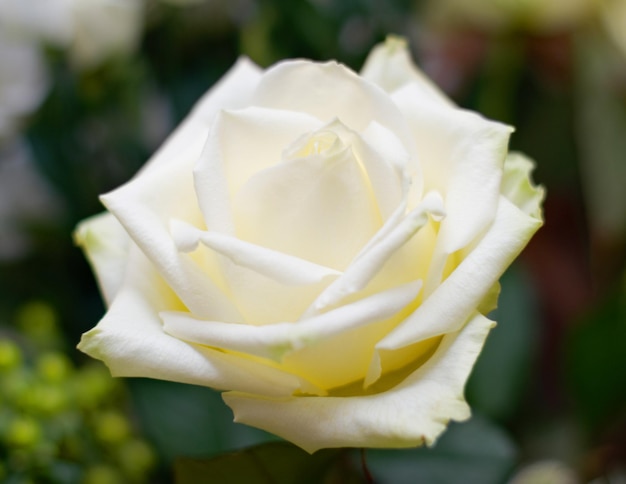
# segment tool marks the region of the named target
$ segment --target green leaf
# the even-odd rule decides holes
[[[465,484],[470,483],[499,484],[505,481],[516,462],[516,448],[510,438],[498,427],[485,418],[475,415],[472,419],[464,423],[452,423],[433,448],[421,448],[410,450],[371,450],[367,452],[368,465],[377,484],[412,484],[416,483],[433,484]]]
[[[357,472],[350,467],[347,450],[327,449],[319,451],[311,455],[294,445],[284,442],[275,442],[254,447],[208,459],[178,459],[175,468],[175,483],[180,484],[200,484],[205,483],[236,484],[244,483],[285,484],[352,483],[363,482]]]
[[[203,456],[256,444],[277,438],[260,430],[234,423],[232,413],[222,400],[220,393],[204,387],[149,379],[127,379],[133,400],[135,413],[144,431],[164,458],[170,462],[181,456]]]
[[[466,393],[471,406],[487,416],[500,421],[510,418],[523,400],[523,395],[528,383],[538,337],[538,315],[537,303],[533,295],[530,282],[518,266],[513,266],[501,279],[501,292],[498,303],[498,308],[490,317],[499,323],[491,332],[475,366],[467,386]]]
[[[626,361],[626,351],[624,351],[626,339],[626,290],[610,297],[580,324],[574,328],[566,341],[566,367],[569,386],[574,398],[577,409],[590,430],[601,430],[605,426],[609,428],[620,418],[626,418],[626,379],[625,375]]]

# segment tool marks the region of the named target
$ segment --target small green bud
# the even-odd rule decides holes
[[[107,411],[97,415],[94,424],[94,431],[97,438],[102,442],[108,444],[119,444],[125,440],[130,434],[130,429],[127,421],[125,417],[119,413],[114,411]]]
[[[48,384],[37,384],[31,388],[31,389],[26,402],[27,408],[31,409],[32,411],[49,415],[53,415],[61,412],[67,407],[68,401],[66,393],[62,387]]]
[[[1,386],[0,389],[3,398],[11,402],[20,402],[29,391],[34,380],[32,371],[28,368],[22,367],[4,376],[0,381]]]
[[[59,382],[63,381],[68,377],[72,370],[72,364],[66,356],[60,353],[54,352],[50,352],[39,357],[36,365],[38,373],[44,381],[51,382]]]
[[[16,317],[18,327],[28,336],[36,340],[47,339],[56,336],[57,330],[57,317],[53,308],[47,303],[40,301],[32,301],[23,305],[19,310]]]
[[[38,422],[32,418],[24,416],[15,418],[12,422],[9,423],[5,436],[5,440],[9,446],[24,447],[32,447],[40,441],[42,434],[41,428]]]
[[[117,381],[112,378],[108,369],[99,363],[90,364],[80,369],[72,382],[76,401],[80,407],[87,408],[93,408],[110,399],[115,392]]]
[[[0,372],[5,372],[17,367],[22,363],[22,356],[19,346],[10,340],[2,338],[4,339],[0,339]]]
[[[85,484],[118,484],[125,481],[118,471],[112,467],[104,465],[97,465],[86,470],[82,482]]]
[[[138,480],[145,476],[148,471],[153,468],[156,462],[156,457],[151,447],[146,443],[138,439],[132,439],[122,445],[119,450],[118,457],[121,467],[128,476],[133,479]]]

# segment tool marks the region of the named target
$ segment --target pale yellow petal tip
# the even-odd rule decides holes
[[[92,216],[79,222],[72,235],[75,245],[84,249],[87,249],[95,247],[99,239],[94,233],[94,226],[98,225],[101,226],[106,223],[108,218],[112,216],[107,212],[103,212]]]
[[[543,216],[542,205],[545,198],[545,190],[543,186],[535,185],[532,180],[531,174],[535,167],[535,162],[521,153],[513,152],[508,155],[504,165],[504,173],[501,188],[501,193],[517,206],[521,210],[528,215],[542,222],[543,222]]]
[[[393,34],[389,34],[386,38],[383,45],[387,51],[389,55],[393,55],[400,51],[408,51],[408,42],[405,37]]]
[[[96,327],[85,333],[83,333],[79,342],[76,347],[80,351],[94,358],[102,360],[98,345],[94,340],[99,334],[100,330]]]

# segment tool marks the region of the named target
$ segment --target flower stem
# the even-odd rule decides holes
[[[360,449],[361,461],[361,465],[362,469],[365,479],[368,484],[375,484],[374,478],[373,477],[367,465],[366,456],[366,451],[365,447]]]

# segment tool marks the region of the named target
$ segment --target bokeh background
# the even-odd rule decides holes
[[[232,422],[232,413],[210,389],[143,379],[113,380],[103,366],[74,350],[81,334],[95,325],[105,311],[89,267],[71,237],[77,221],[103,210],[97,196],[129,180],[191,108],[194,102],[243,54],[265,68],[282,58],[336,59],[358,71],[371,47],[391,33],[406,37],[418,64],[461,106],[516,126],[510,146],[536,159],[535,179],[546,187],[545,225],[503,279],[497,327],[491,334],[466,390],[475,415],[468,423],[454,424],[433,449],[368,452],[367,459],[377,483],[625,483],[626,473],[626,0],[45,0],[0,0],[0,482],[118,483],[171,482],[178,457],[209,456],[276,438]],[[344,465],[358,470],[358,454]]]

